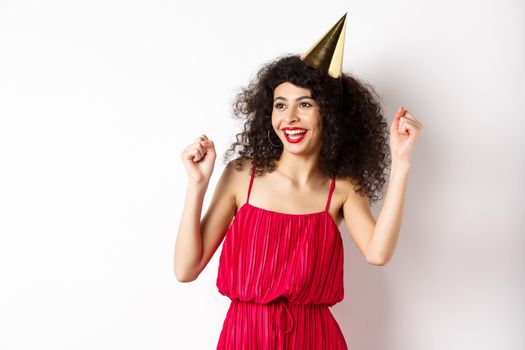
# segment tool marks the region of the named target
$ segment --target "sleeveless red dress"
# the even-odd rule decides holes
[[[344,255],[341,233],[328,211],[335,182],[335,176],[332,180],[326,206],[324,211],[305,214],[287,214],[264,209],[248,204],[255,172],[252,168],[246,203],[240,207],[226,233],[220,257],[216,284],[220,293],[230,298],[231,303],[224,321],[217,348],[230,350],[283,349],[348,349],[343,335],[329,308],[344,299],[343,268]]]

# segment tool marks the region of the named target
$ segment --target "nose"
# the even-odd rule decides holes
[[[286,114],[285,116],[285,120],[287,123],[291,123],[293,121],[297,121],[299,118],[297,108],[290,108]]]

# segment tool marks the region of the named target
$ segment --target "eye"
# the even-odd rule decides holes
[[[275,106],[275,108],[279,109],[280,104],[281,105],[285,105],[281,103],[276,103]]]
[[[309,108],[311,105],[311,104],[307,102],[302,102],[301,105],[306,104]]]

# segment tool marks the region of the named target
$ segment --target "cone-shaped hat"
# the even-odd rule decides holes
[[[341,75],[346,27],[346,19],[347,13],[345,13],[338,22],[305,53],[300,58],[308,65],[326,72],[331,76],[338,79]]]

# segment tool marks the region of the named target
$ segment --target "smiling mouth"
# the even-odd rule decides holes
[[[297,143],[301,141],[305,138],[307,131],[306,129],[289,130],[283,129],[285,130],[282,130],[285,137],[288,142],[293,143]]]

